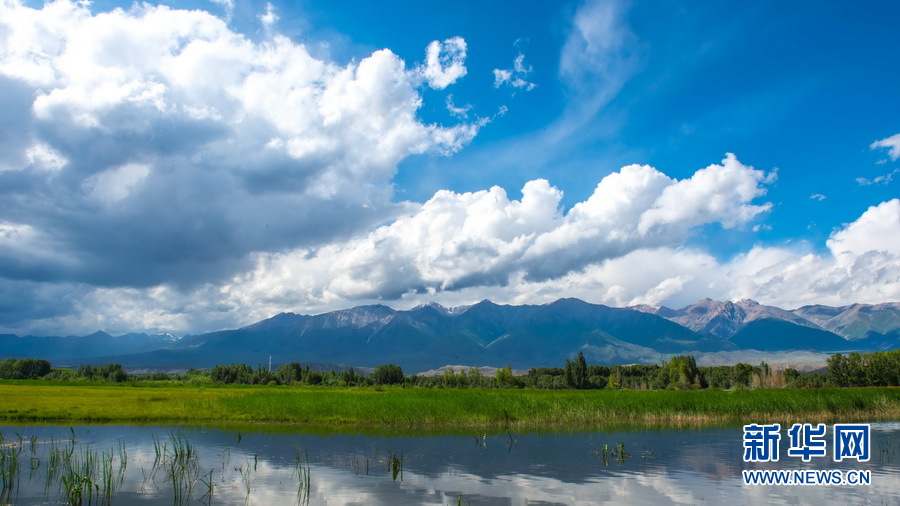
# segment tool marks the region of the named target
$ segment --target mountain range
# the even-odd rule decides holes
[[[0,358],[44,357],[59,366],[76,366],[83,363],[120,363],[130,370],[179,370],[239,362],[254,366],[298,361],[320,369],[353,366],[368,368],[387,363],[400,364],[408,374],[455,364],[498,366],[508,364],[517,369],[545,366],[560,366],[581,351],[590,364],[657,363],[674,354],[723,354],[734,358],[749,350],[777,353],[800,350],[824,354],[837,352],[886,350],[900,347],[900,303],[858,304],[842,307],[806,306],[790,311],[748,300],[719,302],[706,299],[680,309],[645,306],[615,308],[574,299],[561,299],[545,305],[499,305],[486,300],[473,305],[450,308],[431,303],[408,310],[395,310],[383,305],[362,306],[316,315],[282,313],[246,327],[178,338],[169,334],[130,334],[114,337],[102,332],[80,337],[47,337],[0,335]]]

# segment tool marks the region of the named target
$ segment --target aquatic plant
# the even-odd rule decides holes
[[[620,464],[623,464],[628,456],[631,456],[625,450],[624,442],[620,442],[612,449],[611,456],[616,459],[619,460]]]
[[[240,467],[240,470],[242,478],[242,482],[245,486],[247,497],[249,498],[251,491],[251,476],[250,457],[246,455],[246,465]],[[257,469],[255,463],[253,469]]]
[[[294,466],[292,473],[292,478],[295,474],[298,480],[297,504],[309,504],[310,499],[311,477],[311,467],[308,452],[304,451],[302,455],[297,449]],[[366,460],[366,472],[368,475],[368,460]]]
[[[86,496],[89,504],[91,504],[94,486],[96,487],[99,495],[99,485],[95,485],[89,476],[82,476],[74,473],[61,476],[65,491],[65,498],[68,504],[75,506],[81,506]]]
[[[111,451],[96,452],[88,446],[80,446],[77,451],[74,447],[54,450],[56,461],[59,466],[62,499],[73,505],[82,505],[86,500],[88,504],[92,504],[95,496],[99,502],[108,504],[112,496],[123,482],[124,476],[124,467],[120,464],[117,469],[115,465],[116,455]],[[49,465],[47,471],[48,477],[56,473]]]
[[[398,455],[392,452],[389,452],[388,463],[388,470],[391,474],[394,481],[396,481],[399,475],[401,483],[403,480],[403,455]]]
[[[620,464],[624,464],[625,460],[631,455],[625,450],[624,442],[620,442],[611,449],[608,444],[604,444],[599,450],[591,450],[592,455],[599,455],[604,466],[608,466],[609,460],[611,458],[619,461]]]
[[[200,481],[200,472],[197,452],[192,444],[181,434],[170,430],[168,444],[161,444],[161,451],[163,458],[163,465],[166,471],[166,479],[171,482],[175,504],[188,504],[191,500],[194,487]]]
[[[20,465],[19,460],[19,456],[21,449],[10,445],[0,446],[0,502],[7,503],[12,503],[12,494],[17,489],[19,482],[19,469]]]

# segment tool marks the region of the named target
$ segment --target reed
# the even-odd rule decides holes
[[[296,450],[294,462],[291,477],[298,479],[297,500],[297,504],[309,504],[310,498],[310,485],[311,469],[308,452]]]
[[[164,469],[166,481],[170,482],[173,492],[174,504],[189,504],[193,498],[195,486],[199,483],[207,486],[207,492],[201,496],[205,498],[212,495],[212,479],[204,480],[200,475],[199,457],[196,449],[181,432],[169,431],[167,440],[163,441],[153,436],[155,458],[151,475],[155,475],[156,470],[160,468]]]
[[[61,441],[53,438],[46,442],[39,441],[36,436],[27,437],[18,434],[11,443],[0,432],[0,504],[16,504],[19,490],[22,457],[28,457],[32,464],[29,480],[33,483],[44,483],[44,500],[54,503],[61,503],[77,506],[88,504],[110,505],[125,482],[125,475],[128,465],[128,453],[125,443],[120,441],[108,450],[100,451],[78,441],[73,428],[71,439]],[[214,468],[201,473],[198,448],[180,431],[171,431],[161,438],[151,434],[155,451],[154,460],[149,471],[141,464],[140,468],[143,478],[139,493],[149,492],[148,483],[157,481],[157,476],[170,487],[168,495],[176,505],[212,502],[216,480]],[[305,464],[298,459],[298,479],[307,504],[310,490],[310,459],[304,452]],[[245,464],[240,471],[249,499],[251,490],[251,475],[259,463],[257,454],[244,454]],[[223,464],[222,475],[226,472]]]
[[[22,448],[11,445],[2,445],[0,448],[0,502],[5,503],[15,503],[12,499],[14,493],[18,488],[20,477],[20,462],[19,458]]]

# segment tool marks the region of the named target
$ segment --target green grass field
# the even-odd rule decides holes
[[[584,427],[626,423],[680,424],[712,424],[773,421],[802,422],[900,420],[900,388],[794,390],[790,389],[734,391],[582,391],[570,390],[490,389],[348,388],[166,385],[142,386],[95,384],[56,384],[33,381],[0,381],[0,421],[14,422],[195,423],[277,423],[372,428],[461,429],[511,427],[526,429]]]

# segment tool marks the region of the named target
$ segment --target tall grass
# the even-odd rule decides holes
[[[296,475],[298,481],[297,504],[304,504],[308,505],[310,500],[311,472],[311,467],[308,452],[304,451],[302,455],[298,449],[296,456],[292,477]]]
[[[7,445],[0,440],[0,502],[5,503],[14,503],[13,498],[13,494],[18,488],[20,477],[20,462],[19,457],[21,452],[21,448],[11,444]]]
[[[807,390],[785,389],[730,391],[711,390],[691,391],[668,391],[485,389],[438,389],[387,387],[379,391],[369,388],[271,387],[143,387],[83,385],[12,385],[0,383],[0,420],[17,421],[126,422],[201,422],[256,423],[261,422],[300,423],[312,426],[342,426],[362,428],[405,428],[468,430],[472,428],[555,428],[593,426],[621,423],[697,424],[803,420],[809,422],[900,419],[900,389],[823,389]]]
[[[115,461],[120,457],[113,450],[98,452],[85,445],[77,447],[74,445],[61,448],[55,447],[49,450],[47,473],[48,485],[58,474],[61,486],[59,495],[70,505],[93,504],[95,499],[102,504],[109,504],[112,496],[122,484],[126,465],[120,461],[117,467]]]
[[[862,420],[895,419],[900,415],[900,390],[877,390],[762,390],[731,392],[713,390],[697,391],[595,391],[395,389],[381,393],[360,389],[356,390],[302,390],[295,392],[261,392],[220,399],[220,403],[235,414],[250,413],[258,420],[330,425],[467,428],[480,427],[510,427],[529,428],[600,425],[618,422],[647,422],[667,424],[725,423],[749,420],[791,420],[801,417],[805,420]]]
[[[206,491],[197,499],[202,501],[211,499],[213,492],[213,483],[211,475],[201,474],[197,450],[182,433],[169,431],[167,439],[163,440],[151,435],[155,453],[155,458],[149,475],[154,477],[159,470],[163,470],[165,476],[164,481],[169,482],[172,489],[175,505],[188,504],[195,499],[195,487],[199,484],[205,487]]]
[[[71,440],[63,442],[53,438],[47,443],[38,442],[36,435],[29,439],[19,436],[16,442],[6,444],[0,433],[0,504],[15,504],[21,475],[20,455],[26,452],[26,442],[30,442],[31,475],[28,481],[40,483],[44,481],[44,499],[57,498],[60,502],[74,506],[89,504],[109,505],[123,484],[128,461],[125,443],[120,441],[117,446],[105,451],[98,451],[85,444],[78,444],[73,429]],[[211,503],[214,483],[212,472],[201,474],[197,450],[181,432],[170,432],[166,439],[152,437],[157,456],[148,476],[153,480],[160,471],[164,476],[162,481],[170,483],[174,505],[189,504],[195,501]],[[145,482],[141,485],[144,492],[148,475],[142,466]],[[46,444],[45,450],[39,453],[35,448],[40,444]]]

